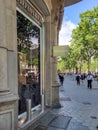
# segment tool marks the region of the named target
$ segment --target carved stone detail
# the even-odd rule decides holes
[[[7,85],[7,50],[3,48],[0,48],[0,91],[7,91],[8,90]]]
[[[6,32],[6,28],[5,15],[5,8],[3,2],[3,0],[1,0],[0,3],[0,46],[2,47],[6,47],[6,36],[5,38],[6,35],[5,30]]]
[[[0,114],[0,130],[14,130],[14,122],[13,124],[14,120],[11,118],[13,118],[12,113],[13,115],[13,110],[8,110],[10,111],[5,111],[1,113]],[[13,122],[12,123],[12,121],[13,121]]]
[[[29,4],[31,3],[26,0],[15,0],[17,1],[17,5],[21,7],[22,9],[23,7],[23,11],[24,10],[30,14],[32,17],[33,15],[33,19],[34,17],[39,23],[40,21],[40,25],[42,21],[42,16],[37,12],[39,11],[35,11],[37,10],[31,5],[33,4]]]

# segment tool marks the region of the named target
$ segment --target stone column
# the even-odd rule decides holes
[[[61,106],[59,102],[59,85],[57,79],[57,58],[52,56],[52,107],[60,107]],[[58,29],[58,24],[57,15],[56,17],[54,13],[53,15],[55,16],[52,16],[51,31],[51,40],[52,50],[54,45],[55,46],[59,44],[57,43],[58,41],[58,34],[57,27]]]
[[[0,2],[0,90],[1,92],[6,91],[10,90],[9,89],[7,85],[7,50],[6,35],[6,27],[5,14],[4,16],[5,12],[5,8],[3,0]]]
[[[45,27],[45,71],[46,69],[45,74],[46,74],[45,77],[45,87],[46,85],[45,90],[45,105],[49,107],[52,105],[52,94],[51,96],[52,92],[51,94],[52,90],[52,86],[51,88],[52,82],[52,76],[51,78],[52,74],[51,61],[52,57],[51,59],[52,53],[51,48],[52,50],[51,41],[51,17],[49,16],[47,17],[46,17],[44,25]]]
[[[45,90],[45,105],[49,107],[58,107],[60,106],[59,99],[59,85],[57,79],[57,61],[56,57],[53,57],[53,46],[56,45],[57,45],[57,37],[58,39],[57,32],[57,25],[56,23],[51,21],[51,16],[48,16],[48,18],[47,16],[44,24],[45,26],[45,71],[46,69],[45,75],[46,73],[45,78],[45,87],[46,85]]]
[[[16,25],[16,0],[1,0],[0,3],[0,130],[17,130],[17,122],[18,116],[17,112],[18,106],[17,102],[18,98],[18,94],[17,90],[18,86],[17,74],[17,45],[16,38],[17,40]]]

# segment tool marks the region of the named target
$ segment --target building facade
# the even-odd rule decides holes
[[[60,107],[59,98],[59,85],[57,81],[57,64],[56,57],[53,57],[53,46],[58,45],[58,41],[59,31],[61,27],[62,20],[64,11],[64,7],[78,2],[81,0],[22,0],[1,0],[0,5],[0,130],[14,130],[26,128],[30,125],[34,119],[36,119],[43,114],[48,107]]]

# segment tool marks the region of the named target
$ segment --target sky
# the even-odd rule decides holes
[[[59,45],[70,45],[71,36],[73,28],[74,29],[75,29],[80,20],[79,16],[80,14],[81,13],[82,13],[88,10],[94,10],[92,9],[96,6],[98,6],[98,0],[82,0],[82,1],[73,5],[69,6],[65,8],[64,9],[64,14],[63,18],[62,25],[59,35]]]

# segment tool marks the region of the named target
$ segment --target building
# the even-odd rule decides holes
[[[39,117],[40,115],[44,113],[47,107],[60,107],[59,98],[59,85],[57,81],[57,68],[56,70],[57,63],[56,59],[53,55],[52,50],[53,46],[58,45],[58,39],[59,31],[61,27],[64,10],[64,7],[74,4],[81,0],[23,0],[1,0],[0,5],[0,130],[16,130],[23,125],[27,127],[32,121],[34,116],[34,112],[36,111],[35,118]],[[38,72],[36,76],[32,71],[32,66],[36,64]],[[27,111],[27,116],[25,115]],[[33,112],[33,117],[32,115]]]

